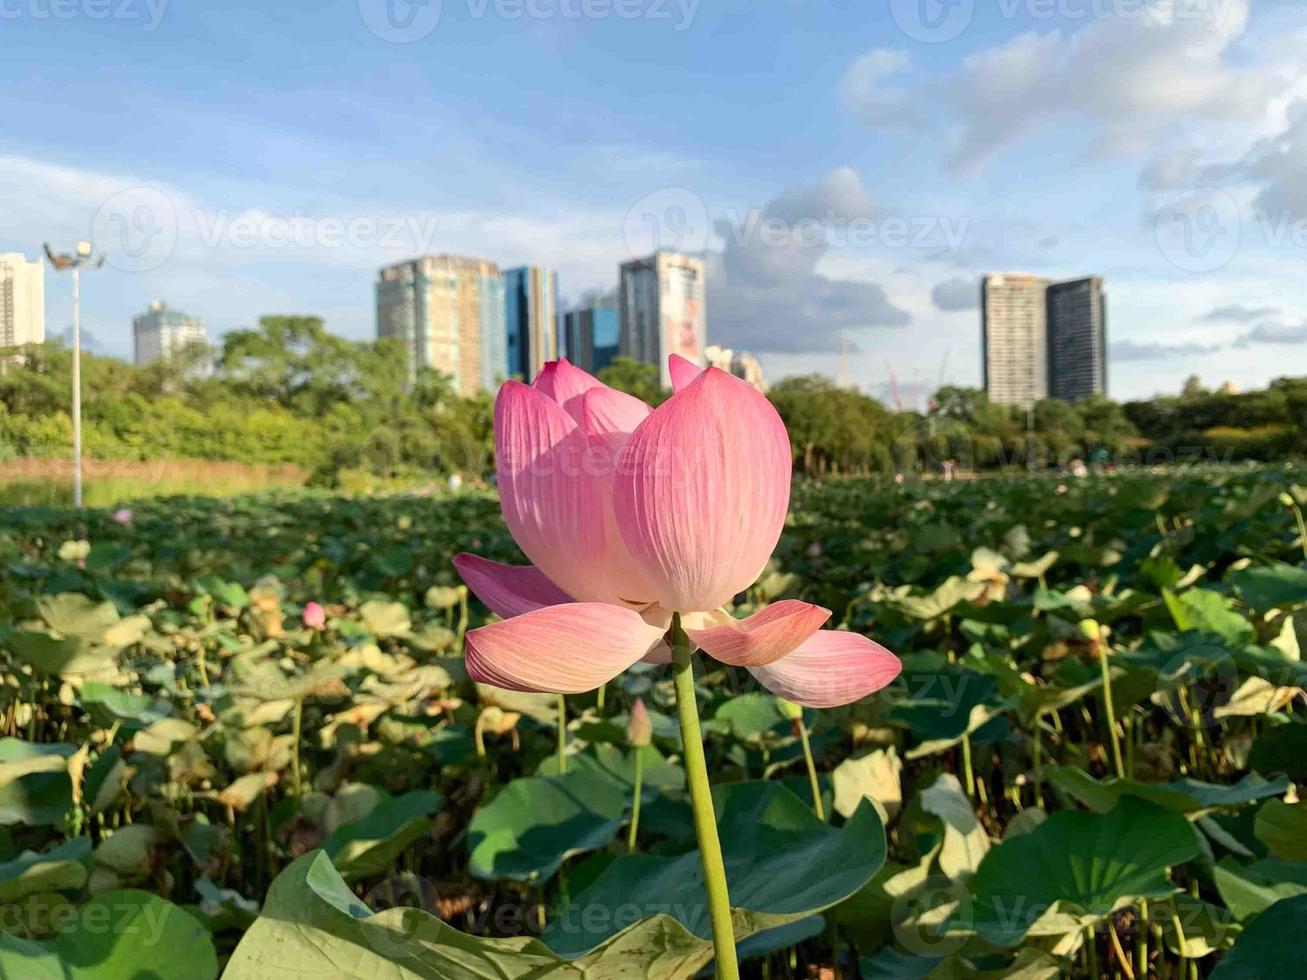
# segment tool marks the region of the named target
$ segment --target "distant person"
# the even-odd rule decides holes
[[[942,474],[945,482],[951,482],[954,480],[956,471],[956,461],[952,459],[947,459],[942,464]]]
[[[450,491],[457,491],[463,487],[463,478],[459,472],[454,472],[449,476],[448,485]]]

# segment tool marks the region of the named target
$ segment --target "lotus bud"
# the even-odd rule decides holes
[[[802,719],[803,708],[799,704],[783,699],[778,699],[778,707],[782,716],[788,720],[795,721]]]
[[[131,509],[125,508],[120,508],[112,514],[112,519],[116,522],[122,524],[129,524],[133,519],[133,513]]]
[[[642,699],[638,698],[634,702],[630,714],[627,731],[629,744],[633,747],[640,748],[648,746],[652,743],[653,726],[645,705]]]
[[[320,630],[324,628],[326,619],[326,611],[322,605],[314,601],[310,601],[304,606],[302,620],[305,627],[315,630]]]

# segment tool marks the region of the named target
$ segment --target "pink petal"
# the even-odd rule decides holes
[[[652,411],[649,405],[636,397],[606,386],[590,388],[583,395],[582,421],[589,436],[605,436],[616,433],[625,436],[633,432]]]
[[[692,382],[704,371],[702,367],[679,355],[673,354],[669,356],[669,370],[674,392],[678,392]]]
[[[888,650],[866,637],[855,633],[833,630],[823,630],[817,632],[791,653],[767,666],[751,668],[752,672],[765,688],[778,696],[805,706],[823,708],[852,703],[884,687],[897,677],[902,668],[900,660]]]
[[[578,422],[583,420],[582,398],[589,389],[606,387],[597,379],[585,371],[573,365],[565,357],[558,360],[547,362],[532,383],[532,387],[541,392],[561,406]]]
[[[551,582],[540,570],[533,566],[512,566],[464,553],[452,559],[456,569],[466,584],[491,611],[505,619],[547,606],[573,602],[572,598]]]
[[[588,440],[573,419],[561,407],[544,394],[513,380],[502,384],[496,402],[494,423],[499,491],[504,520],[519,547],[535,566],[565,593],[579,600],[609,599],[612,591],[604,582],[603,567],[607,552],[604,512],[604,495],[601,485],[587,469]]]
[[[724,604],[755,581],[779,539],[788,506],[792,463],[789,439],[782,420],[764,396],[746,383],[712,367],[658,408],[637,428],[621,451],[613,484],[615,516],[620,533],[662,605],[682,612],[708,610]]]
[[[663,639],[661,630],[645,623],[638,613],[611,604],[586,602],[548,606],[468,632],[465,639],[467,673],[472,680],[511,690],[570,694],[594,690],[642,658]]]
[[[792,652],[819,630],[831,615],[830,611],[819,606],[795,600],[785,600],[768,606],[744,620],[732,620],[722,625],[706,629],[686,629],[687,636],[700,648],[719,661],[736,666],[754,668],[768,665]]]

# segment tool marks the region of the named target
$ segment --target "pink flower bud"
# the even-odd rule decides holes
[[[310,629],[321,630],[325,626],[326,612],[323,606],[317,602],[311,601],[304,606],[302,617],[303,624]]]
[[[112,519],[116,522],[123,524],[130,523],[133,519],[133,511],[127,508],[120,508],[112,514]]]
[[[628,724],[628,741],[631,746],[638,748],[647,746],[651,744],[653,732],[653,727],[645,705],[642,699],[637,698],[632,707]]]

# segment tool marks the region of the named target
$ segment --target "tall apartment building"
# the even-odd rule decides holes
[[[160,359],[167,359],[195,344],[207,345],[207,335],[202,319],[190,316],[179,310],[172,309],[163,301],[152,301],[146,311],[133,318],[134,361],[139,367]]]
[[[620,318],[614,297],[590,297],[577,308],[564,315],[560,337],[560,353],[579,367],[593,374],[600,372],[618,356],[620,340]]]
[[[1047,291],[1049,280],[1031,275],[986,275],[982,283],[982,335],[985,390],[991,402],[1028,408],[1049,395],[1047,307]]]
[[[669,355],[675,353],[697,364],[704,364],[706,341],[705,277],[703,261],[679,253],[660,251],[651,256],[621,264],[619,285],[620,351],[623,355],[659,366],[663,386],[671,386],[667,360]]]
[[[1051,284],[1047,291],[1048,342],[1049,356],[1049,389],[1051,397],[1072,403],[1107,392],[1106,301],[1102,280],[1099,276]]]
[[[545,363],[559,358],[559,348],[557,298],[558,294],[558,278],[555,271],[535,266],[525,266],[504,271],[505,294],[504,307],[506,328],[508,375],[530,380],[542,369]]]
[[[403,340],[408,352],[410,377],[420,368],[430,368],[451,377],[455,392],[468,397],[482,390],[492,390],[510,373],[505,324],[505,284],[496,263],[472,257],[442,255],[421,257],[380,269],[376,286],[377,337]]]
[[[43,343],[45,339],[44,266],[40,259],[29,262],[22,253],[2,253],[0,257],[0,347]]]

